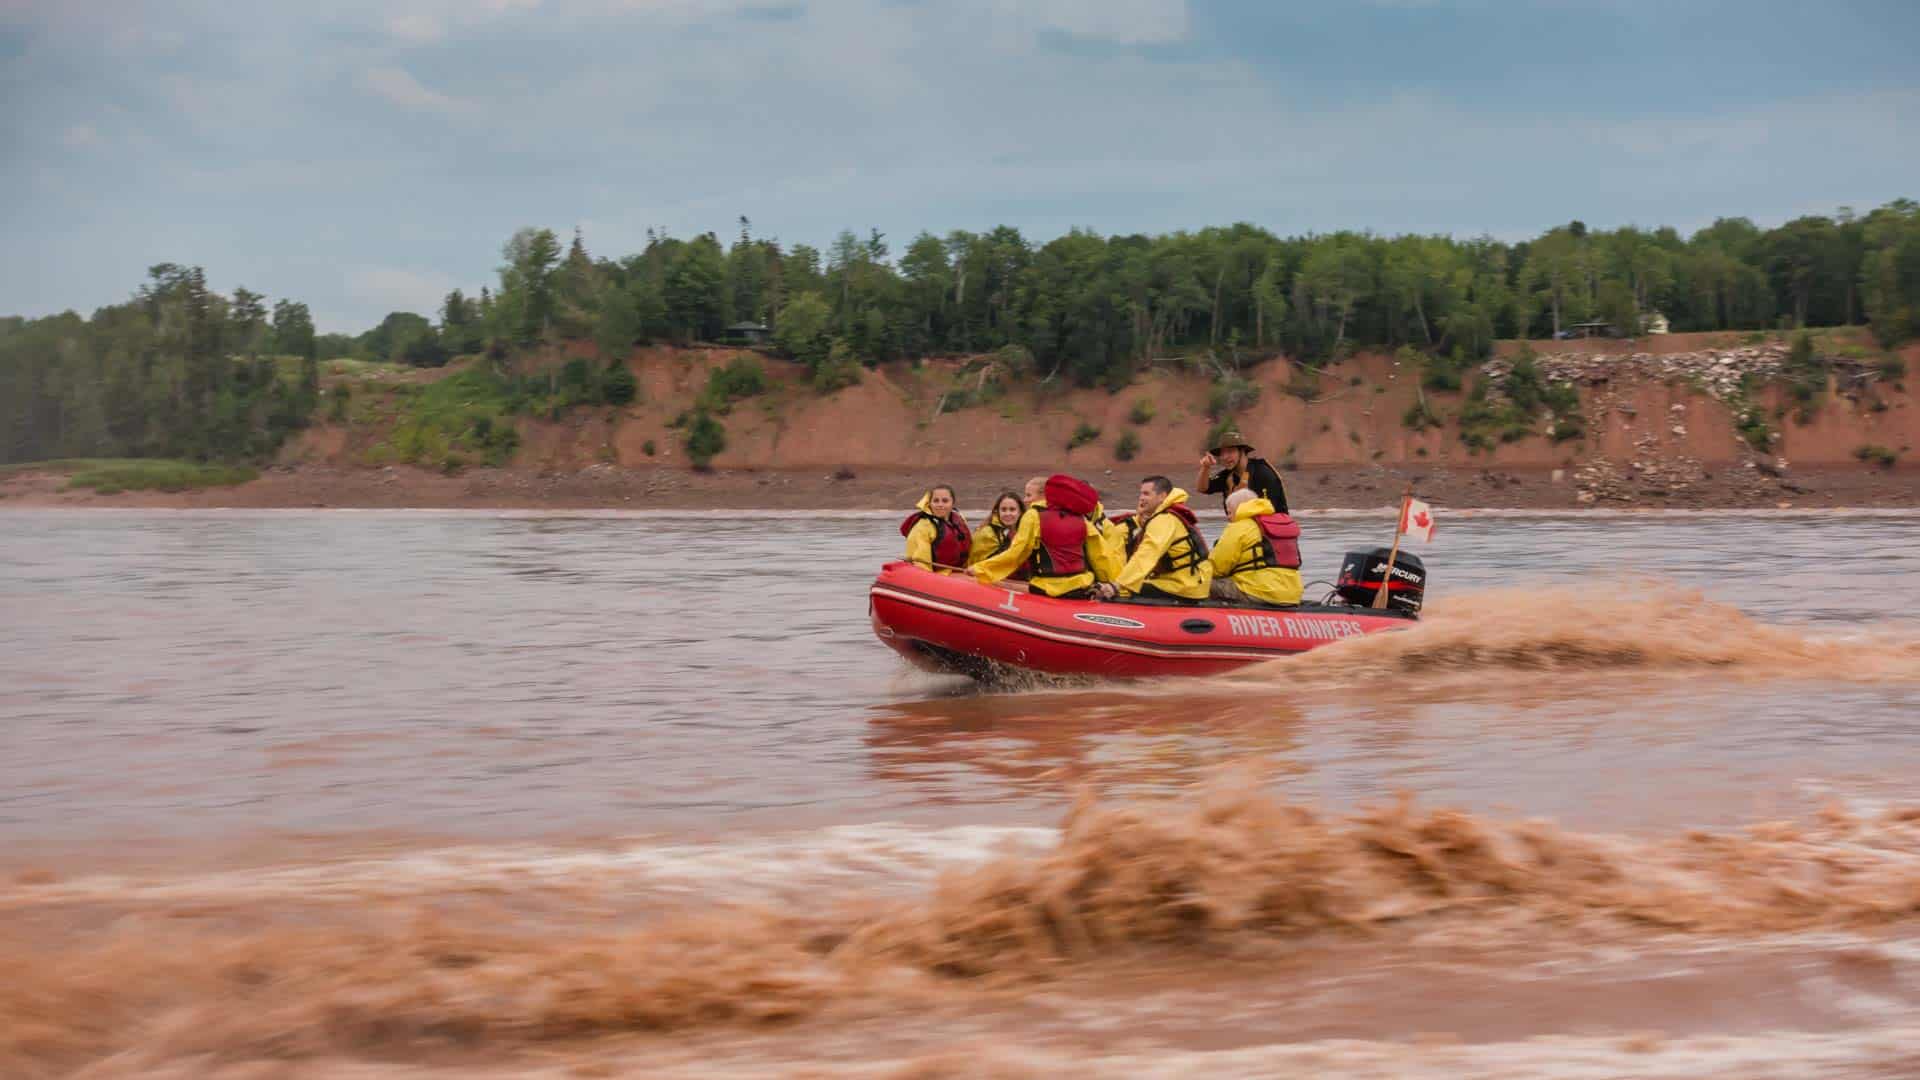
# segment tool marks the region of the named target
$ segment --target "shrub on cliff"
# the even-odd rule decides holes
[[[859,384],[862,378],[860,365],[853,355],[850,347],[844,340],[835,339],[826,357],[811,373],[811,382],[815,389],[823,394],[830,394],[844,388]]]
[[[768,386],[765,368],[755,356],[738,356],[724,366],[710,371],[705,389],[699,399],[701,408],[723,416],[730,412],[733,401],[763,394]]]
[[[1457,348],[1447,355],[1433,354],[1420,354],[1410,348],[1402,349],[1400,356],[1403,362],[1417,362],[1421,375],[1422,389],[1440,392],[1459,392],[1463,386],[1463,375],[1474,364],[1463,350]]]
[[[1132,460],[1137,456],[1141,446],[1139,436],[1134,431],[1127,431],[1120,437],[1115,446],[1114,454],[1116,459],[1123,462]]]
[[[633,373],[617,360],[603,376],[601,387],[605,402],[610,405],[623,406],[631,403],[638,397],[638,383]]]
[[[700,409],[693,416],[686,429],[684,448],[695,469],[703,471],[709,469],[712,458],[724,450],[727,444],[723,425],[706,410]]]
[[[1490,450],[1498,443],[1515,443],[1532,433],[1531,415],[1510,397],[1506,400],[1495,399],[1489,394],[1487,381],[1483,379],[1474,385],[1458,415],[1461,441],[1474,451]]]
[[[1303,365],[1294,367],[1284,388],[1289,395],[1310,403],[1321,394],[1320,369]]]
[[[1207,434],[1204,446],[1211,447],[1219,445],[1221,438],[1227,433],[1238,429],[1238,425],[1232,416],[1223,416],[1211,426]]]
[[[1153,420],[1156,414],[1155,404],[1152,400],[1143,398],[1134,402],[1129,414],[1129,418],[1132,423],[1138,425],[1144,425]]]
[[[1898,452],[1880,444],[1865,444],[1855,449],[1854,456],[1862,462],[1876,464],[1883,468],[1890,468],[1898,461]]]
[[[1083,421],[1078,424],[1070,438],[1066,448],[1069,451],[1098,440],[1102,430]]]
[[[1796,417],[1802,424],[1810,422],[1827,388],[1828,372],[1825,360],[1816,353],[1812,336],[1803,330],[1794,336],[1782,373],[1786,379],[1789,391],[1796,404]]]
[[[1017,378],[1026,377],[1036,373],[1037,367],[1033,353],[1023,345],[1011,344],[1001,348],[994,353],[994,358],[1008,373]]]
[[[1416,432],[1421,432],[1427,429],[1440,427],[1444,422],[1422,395],[1403,413],[1402,422],[1404,426]]]
[[[1260,387],[1250,380],[1237,375],[1229,375],[1215,382],[1209,396],[1207,415],[1216,419],[1228,413],[1250,408],[1259,401]]]
[[[388,456],[409,463],[440,463],[453,451],[473,453],[489,464],[503,464],[518,446],[518,434],[507,417],[527,403],[522,392],[486,368],[473,367],[420,387],[393,388],[402,409],[384,450],[370,454],[369,464]]]

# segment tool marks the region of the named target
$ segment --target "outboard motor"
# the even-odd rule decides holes
[[[1387,561],[1392,553],[1391,548],[1381,547],[1369,550],[1346,552],[1335,589],[1336,595],[1347,604],[1359,607],[1372,607],[1387,568]],[[1411,613],[1420,611],[1427,577],[1422,559],[1403,550],[1395,556],[1387,603],[1390,609]]]

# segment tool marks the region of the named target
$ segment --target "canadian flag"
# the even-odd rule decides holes
[[[1399,525],[1400,533],[1418,537],[1422,543],[1430,543],[1435,526],[1430,505],[1424,502],[1416,499],[1407,499]]]

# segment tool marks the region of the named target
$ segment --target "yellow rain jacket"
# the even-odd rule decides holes
[[[974,532],[967,564],[970,568],[1010,546],[1020,521],[1012,529],[1004,526],[995,515]]]
[[[1269,499],[1256,498],[1242,504],[1212,549],[1209,561],[1214,579],[1230,579],[1247,598],[1273,604],[1290,605],[1299,603],[1304,589],[1298,569],[1279,567],[1255,569],[1235,569],[1243,566],[1252,567],[1261,555],[1263,534],[1255,518],[1277,512]]]
[[[1128,549],[1136,533],[1138,526],[1137,516],[1130,516],[1120,520],[1112,520],[1103,516],[1099,528],[1111,555],[1117,565],[1124,565],[1128,557]]]
[[[976,579],[983,584],[993,584],[1004,580],[1031,560],[1040,542],[1040,523],[1039,512],[1046,504],[1043,498],[1030,504],[1018,523],[1013,539],[1007,548],[973,565]],[[1085,550],[1091,571],[1067,576],[1050,576],[1039,573],[1037,567],[1031,568],[1028,583],[1033,589],[1051,596],[1058,596],[1086,588],[1098,581],[1111,581],[1119,568],[1098,529],[1088,520],[1085,524],[1087,540]]]
[[[951,574],[951,569],[935,569],[933,548],[938,531],[930,517],[923,517],[912,526],[906,537],[906,559],[923,569],[934,570],[938,573]],[[927,492],[916,504],[916,509],[931,516],[930,502],[931,492]]]
[[[1212,568],[1202,548],[1196,548],[1185,522],[1169,510],[1175,506],[1185,506],[1189,493],[1176,487],[1148,518],[1140,532],[1138,543],[1114,582],[1122,594],[1134,594],[1146,583],[1172,595],[1193,599],[1207,599],[1210,591]]]

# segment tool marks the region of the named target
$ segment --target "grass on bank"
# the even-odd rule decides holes
[[[399,462],[438,466],[449,472],[476,460],[491,465],[503,464],[518,445],[518,437],[510,418],[520,405],[507,382],[488,370],[472,367],[425,386],[407,387],[402,395],[404,413],[387,439],[373,446],[365,456],[365,464],[381,465]]]
[[[148,491],[178,492],[211,487],[239,485],[257,478],[258,472],[248,466],[198,463],[161,459],[57,459],[0,466],[0,475],[45,471],[69,473],[68,489],[89,488],[102,495],[117,494],[126,491]]]

